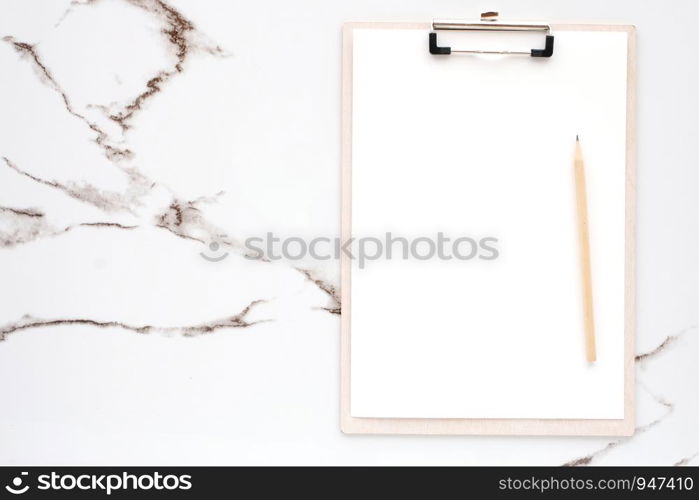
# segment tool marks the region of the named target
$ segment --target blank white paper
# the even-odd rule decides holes
[[[624,398],[624,338],[625,188],[627,32],[555,31],[555,52],[551,59],[510,56],[431,56],[427,49],[426,29],[355,29],[353,45],[352,182],[352,237],[381,236],[386,232],[409,238],[434,235],[441,230],[446,236],[498,237],[499,258],[491,261],[374,260],[362,269],[353,261],[351,284],[351,415],[355,417],[436,418],[532,418],[623,419]],[[573,170],[574,140],[579,133],[586,167],[598,361],[592,365],[585,361],[580,266]],[[451,35],[447,44],[464,46],[477,41]]]

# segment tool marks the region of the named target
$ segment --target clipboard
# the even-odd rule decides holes
[[[449,58],[450,64],[470,65],[469,57],[494,54],[504,58],[529,56],[536,62],[566,56],[565,35],[572,32],[591,33],[620,33],[626,36],[626,64],[623,180],[623,293],[623,333],[619,333],[622,347],[618,381],[622,387],[618,403],[619,415],[614,418],[541,417],[473,416],[431,414],[415,416],[403,413],[399,417],[379,411],[377,415],[365,414],[358,415],[352,411],[352,378],[353,276],[355,263],[344,254],[341,258],[341,299],[342,303],[341,334],[341,430],[349,434],[559,435],[625,436],[633,434],[635,423],[634,392],[635,268],[635,71],[636,49],[635,27],[622,25],[546,24],[538,23],[528,24],[510,23],[501,26],[480,22],[454,21],[436,21],[431,23],[352,22],[343,26],[342,113],[342,240],[346,241],[355,236],[353,231],[353,181],[353,96],[358,76],[355,72],[354,47],[356,30],[379,30],[398,33],[410,31],[424,39],[424,51],[434,58]],[[495,48],[463,47],[466,42],[445,43],[443,34],[455,30],[502,31],[528,30],[544,36],[532,50],[515,50]],[[376,51],[381,52],[387,61],[401,51],[395,46],[376,46]],[[403,382],[399,374],[394,381],[398,386]],[[559,38],[563,49],[558,53]],[[571,160],[560,168],[570,167]],[[480,118],[464,116],[464,120]],[[547,138],[544,134],[541,139],[544,144]],[[493,45],[498,34],[493,34]],[[409,385],[401,390],[409,391]]]

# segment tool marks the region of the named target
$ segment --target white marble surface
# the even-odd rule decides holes
[[[457,1],[281,1],[257,2],[126,0],[45,1],[1,0],[0,5],[0,374],[0,464],[697,464],[699,448],[697,383],[699,346],[699,250],[696,152],[699,64],[691,51],[699,44],[699,34],[690,25],[699,14],[697,2],[673,2],[673,10],[683,13],[671,23],[658,23],[662,2],[504,2],[467,6]],[[639,28],[638,93],[638,430],[631,439],[561,438],[345,436],[339,430],[339,317],[334,289],[339,283],[337,261],[261,262],[243,258],[240,241],[272,230],[280,235],[335,236],[339,228],[340,26],[346,20],[417,20],[473,14],[493,7],[514,17],[633,23]],[[212,238],[223,238],[229,257],[218,264],[199,257]]]

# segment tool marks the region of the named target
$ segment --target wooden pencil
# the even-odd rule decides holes
[[[585,172],[579,137],[576,135],[576,141],[574,167],[576,191],[579,237],[582,275],[583,308],[586,356],[588,362],[596,362],[596,346],[593,305],[592,279],[589,234],[589,229],[586,184]]]

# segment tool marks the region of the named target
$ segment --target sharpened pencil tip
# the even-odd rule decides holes
[[[576,133],[576,142],[579,142],[579,137]]]

